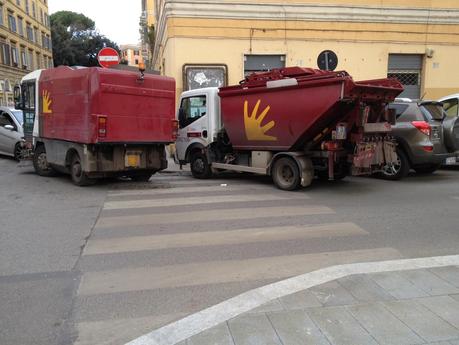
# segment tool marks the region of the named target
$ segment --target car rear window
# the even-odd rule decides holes
[[[438,104],[426,104],[421,106],[420,107],[420,108],[425,116],[426,116],[428,120],[434,120],[441,121],[443,120],[445,116],[444,111],[442,106]]]
[[[398,118],[405,112],[409,105],[407,104],[397,104],[393,103],[389,105],[389,109],[395,109],[396,113],[396,118]]]

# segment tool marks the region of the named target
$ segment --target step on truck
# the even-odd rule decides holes
[[[323,71],[308,68],[291,67],[249,75],[237,85],[219,88],[206,88],[182,92],[177,117],[180,124],[176,144],[176,159],[182,165],[190,163],[192,175],[197,178],[208,178],[221,171],[247,172],[271,176],[276,186],[284,190],[293,190],[310,185],[315,177],[332,180],[340,179],[350,174],[357,175],[372,174],[382,170],[385,166],[397,163],[396,143],[390,134],[391,126],[395,121],[395,114],[386,105],[404,90],[398,81],[391,79],[383,79],[355,82],[349,74],[343,71],[339,72]]]
[[[20,86],[15,88],[16,107],[23,110],[25,142],[22,159],[33,159],[33,165],[38,175],[51,176],[58,172],[70,174],[74,183],[81,186],[91,184],[99,178],[121,176],[129,177],[139,181],[147,181],[154,173],[167,167],[165,145],[174,142],[177,134],[178,125],[175,116],[175,81],[171,78],[148,74],[93,67],[89,68],[60,66],[56,68],[34,71],[23,78]]]

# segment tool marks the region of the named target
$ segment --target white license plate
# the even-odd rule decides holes
[[[450,158],[447,158],[445,163],[447,164],[445,165],[452,165],[456,164],[457,160],[456,157],[449,157]]]

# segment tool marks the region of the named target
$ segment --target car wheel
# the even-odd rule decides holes
[[[50,166],[47,160],[45,146],[43,145],[39,145],[35,150],[33,156],[33,165],[35,170],[37,174],[41,176],[48,177],[54,176],[56,175],[56,171]]]
[[[417,173],[422,174],[431,174],[433,173],[440,168],[440,165],[427,165],[429,166],[415,167],[414,169]]]
[[[72,158],[70,169],[71,177],[74,184],[78,186],[87,186],[96,183],[96,179],[90,179],[87,175],[83,170],[80,157],[77,153],[75,153]]]
[[[290,157],[283,157],[275,160],[272,170],[272,176],[274,184],[280,189],[290,191],[298,189],[300,187],[301,181],[300,171],[298,165],[295,160]]]
[[[14,158],[16,161],[20,161],[22,156],[22,146],[20,142],[17,142],[14,149]]]
[[[408,159],[406,155],[403,150],[397,149],[396,154],[397,152],[397,162],[392,164],[386,164],[383,168],[383,170],[380,176],[387,180],[399,180],[403,178],[408,175],[410,168],[410,164]]]
[[[204,153],[199,152],[195,152],[197,153],[192,154],[190,162],[190,167],[193,177],[200,179],[206,179],[211,177],[212,173],[210,165],[208,162],[207,158]]]

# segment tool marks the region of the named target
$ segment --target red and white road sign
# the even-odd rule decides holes
[[[98,61],[101,66],[105,68],[107,68],[113,65],[115,65],[119,64],[120,58],[117,51],[115,49],[108,47],[101,49],[98,54]]]

